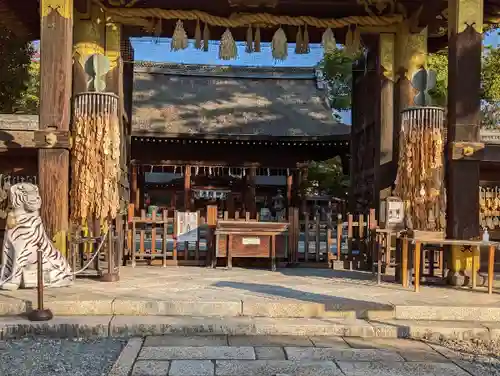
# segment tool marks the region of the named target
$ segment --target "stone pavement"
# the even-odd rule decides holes
[[[377,286],[369,272],[319,269],[280,269],[276,271],[235,268],[231,270],[193,267],[125,267],[121,269],[121,281],[114,283],[104,283],[87,279],[78,279],[73,287],[45,290],[46,306],[52,310],[56,316],[83,315],[117,315],[214,316],[237,317],[241,316],[286,318],[295,317],[366,318],[374,319],[391,318],[403,320],[439,320],[500,321],[500,294],[488,295],[483,287],[474,292],[469,289],[453,289],[439,286],[431,287],[422,286],[420,294],[396,284],[387,283]],[[0,316],[21,314],[29,310],[36,302],[36,290],[0,291]]]
[[[130,339],[108,376],[286,376],[443,376],[491,376],[500,375],[500,361],[496,358],[460,353],[438,345],[415,341],[399,339],[372,339],[331,337],[255,336],[225,336],[221,335],[193,336],[169,335]]]

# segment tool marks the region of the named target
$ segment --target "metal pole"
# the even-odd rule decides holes
[[[31,321],[48,321],[53,318],[53,314],[50,309],[44,309],[44,288],[43,261],[43,257],[42,250],[39,248],[37,252],[37,302],[38,308],[28,313],[28,319]]]

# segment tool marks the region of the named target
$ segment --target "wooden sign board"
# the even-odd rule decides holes
[[[198,212],[177,212],[176,223],[176,234],[178,242],[194,242],[198,241]]]

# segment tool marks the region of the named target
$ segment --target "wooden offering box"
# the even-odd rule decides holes
[[[222,220],[217,222],[216,233],[216,257],[227,257],[227,267],[232,268],[232,257],[270,258],[272,271],[276,271],[276,237],[280,235],[284,235],[288,228],[289,223],[273,222],[239,221]]]

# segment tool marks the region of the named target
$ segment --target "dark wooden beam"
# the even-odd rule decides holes
[[[41,33],[40,48],[41,52],[40,67],[40,103],[39,118],[40,129],[55,132],[70,132],[70,123],[72,68],[73,14],[73,0],[66,0],[57,2],[61,7],[51,7],[50,1],[42,0],[40,12],[41,16]],[[38,154],[39,168],[39,182],[42,205],[41,214],[49,235],[60,242],[68,229],[69,205],[69,150],[61,148],[52,148],[50,149],[40,149]]]
[[[28,148],[45,149],[49,149],[53,148],[60,149],[70,149],[71,145],[70,135],[70,131],[32,130],[0,130],[0,149]]]

